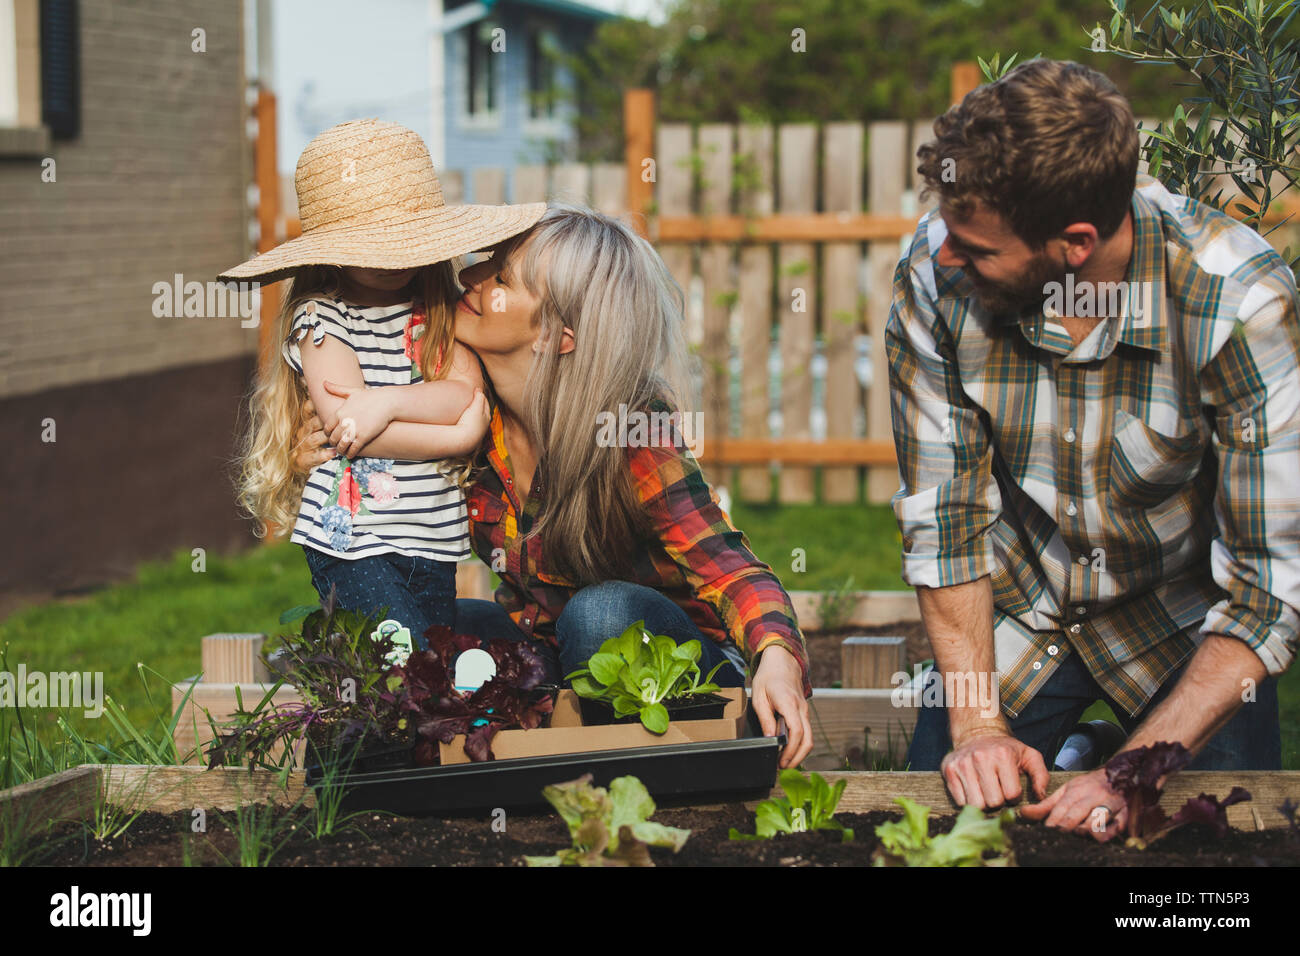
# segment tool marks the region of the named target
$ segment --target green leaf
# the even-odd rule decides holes
[[[317,605],[301,605],[290,608],[282,612],[279,617],[279,623],[283,626],[306,617],[319,609],[319,604]]]
[[[763,838],[768,838],[778,833],[793,833],[793,827],[791,807],[789,801],[782,799],[762,801],[756,809],[756,836]]]
[[[662,734],[669,728],[669,718],[667,710],[662,703],[655,703],[642,708],[640,715],[642,724],[653,733]]]
[[[790,768],[781,771],[778,778],[778,783],[786,794],[792,807],[802,807],[809,802],[813,788],[812,782],[796,769]]]
[[[602,684],[608,686],[617,683],[620,672],[626,665],[625,661],[617,654],[598,652],[589,659],[588,666],[593,677]]]
[[[606,688],[589,677],[585,676],[580,676],[572,679],[570,683],[571,689],[581,697],[590,698],[598,698],[605,692]]]

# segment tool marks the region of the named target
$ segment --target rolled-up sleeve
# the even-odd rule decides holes
[[[812,694],[807,652],[789,596],[770,567],[754,556],[743,533],[732,525],[691,453],[680,447],[642,446],[628,454],[636,487],[660,543],[700,599],[711,605],[749,662],[770,646],[778,645],[789,651],[801,667],[805,698]]]
[[[1233,332],[1202,372],[1203,400],[1215,410],[1214,443],[1220,460],[1215,505],[1219,533],[1211,543],[1211,567],[1215,581],[1228,595],[1209,609],[1201,631],[1241,639],[1256,653],[1272,676],[1287,670],[1296,654],[1300,603],[1300,335],[1295,282],[1284,265],[1250,287],[1243,299]]]
[[[915,251],[901,260],[894,276],[893,300],[885,334],[890,383],[892,423],[902,486],[891,500],[903,541],[902,578],[912,586],[941,587],[974,581],[994,570],[994,549],[989,535],[1001,513],[1001,497],[992,473],[992,444],[985,419],[961,387],[952,340],[934,303],[933,273],[926,258],[914,268]]]

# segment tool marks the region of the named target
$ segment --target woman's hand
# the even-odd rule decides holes
[[[352,458],[363,448],[384,431],[394,418],[392,390],[384,388],[366,388],[362,386],[345,386],[326,381],[323,386],[331,394],[345,399],[335,412],[335,424],[329,435],[329,442],[345,457]]]
[[[307,399],[302,407],[299,424],[294,436],[294,469],[300,474],[310,473],[316,466],[337,457],[337,452],[329,446],[329,438],[311,400]]]
[[[803,675],[799,663],[784,647],[773,645],[763,650],[752,682],[751,701],[757,715],[764,735],[775,736],[777,732],[776,715],[784,717],[788,741],[779,765],[782,769],[796,766],[811,753],[813,746],[808,704],[803,694]]]

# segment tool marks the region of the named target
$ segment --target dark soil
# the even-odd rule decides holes
[[[923,626],[919,621],[867,627],[845,627],[832,630],[818,631],[805,630],[804,635],[811,661],[811,681],[813,687],[831,687],[841,679],[841,657],[840,646],[846,636],[902,636],[906,638],[906,657],[909,674],[915,664],[932,658],[933,654]]]
[[[275,866],[519,866],[524,855],[550,855],[569,844],[567,829],[558,817],[511,815],[494,829],[491,817],[467,819],[404,818],[370,812],[350,821],[350,830],[317,841],[311,834],[310,815],[300,813],[289,841],[270,861]],[[1282,831],[1251,832],[1235,831],[1217,842],[1206,827],[1185,826],[1145,852],[1044,828],[1037,823],[1016,822],[1009,828],[1016,861],[1020,866],[1300,866],[1300,841]],[[766,841],[730,841],[729,828],[752,833],[754,816],[738,803],[714,810],[660,810],[653,820],[694,831],[679,854],[653,847],[650,853],[659,866],[864,866],[870,864],[876,825],[899,816],[892,813],[838,814],[836,818],[856,831],[853,843],[841,843],[838,833],[816,832],[785,835]],[[185,864],[186,844],[191,862],[197,865],[239,865],[238,842],[229,827],[232,815],[209,811],[207,833],[190,833],[191,814],[143,814],[122,837],[104,845],[84,836],[80,828],[66,823],[58,834],[65,840],[40,862],[54,865],[125,866],[177,866]],[[932,821],[933,833],[951,829],[953,816]]]

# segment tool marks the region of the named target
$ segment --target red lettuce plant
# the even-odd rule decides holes
[[[1171,817],[1159,805],[1161,780],[1185,767],[1193,755],[1179,742],[1160,741],[1150,746],[1120,752],[1108,762],[1105,769],[1110,787],[1125,798],[1128,814],[1128,838],[1125,845],[1143,849],[1186,823],[1208,824],[1219,839],[1225,836],[1229,829],[1226,812],[1228,806],[1251,799],[1250,793],[1240,787],[1234,787],[1223,801],[1204,793],[1190,799]]]

